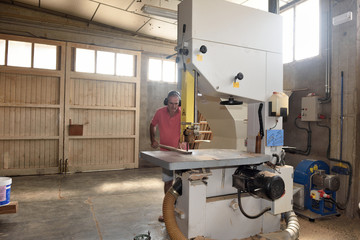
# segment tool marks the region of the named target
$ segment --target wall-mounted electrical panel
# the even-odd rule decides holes
[[[301,101],[301,120],[304,121],[319,121],[320,107],[319,96],[315,96],[311,95],[312,96],[303,97]]]

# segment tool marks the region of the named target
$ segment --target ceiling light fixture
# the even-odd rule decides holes
[[[159,7],[149,5],[145,4],[142,8],[141,10],[145,13],[152,15],[168,18],[177,20],[177,11],[171,10],[172,9],[167,9]]]

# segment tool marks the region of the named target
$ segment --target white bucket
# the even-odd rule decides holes
[[[0,177],[0,206],[9,204],[10,200],[10,193],[11,189],[12,179],[8,177]]]

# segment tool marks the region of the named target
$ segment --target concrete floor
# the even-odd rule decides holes
[[[161,207],[163,196],[163,185],[161,181],[161,169],[157,168],[142,169],[118,171],[83,173],[63,175],[32,176],[14,177],[11,192],[11,201],[19,201],[18,213],[12,214],[0,215],[0,239],[4,240],[25,239],[49,240],[53,239],[116,240],[132,240],[136,235],[151,232],[152,240],[169,240],[164,224],[157,221],[157,217],[161,214]],[[360,220],[349,220],[344,216],[316,220],[313,224],[306,219],[299,218],[301,228],[300,239],[325,239],[330,240],[334,239],[349,240],[360,239]]]

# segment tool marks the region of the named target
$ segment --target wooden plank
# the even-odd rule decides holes
[[[17,201],[14,201],[10,202],[10,203],[6,205],[0,206],[0,214],[10,214],[17,213],[18,206],[18,202]]]
[[[39,163],[38,163],[40,168],[45,168],[49,166],[46,164],[45,155],[44,152],[45,154],[45,142],[44,140],[40,140],[39,142],[38,140],[39,148],[38,159]]]
[[[18,117],[19,117],[19,124],[20,124],[19,128],[19,132],[18,136],[25,136],[26,130],[25,125],[26,127],[26,123],[28,119],[26,119],[26,110],[28,109],[24,108],[19,108],[19,111],[20,113]]]
[[[0,170],[4,168],[4,141],[0,141]]]
[[[31,106],[31,93],[32,89],[31,86],[32,82],[30,76],[28,75],[27,74],[25,78],[26,84],[26,88],[24,93],[25,95],[25,100],[23,104],[21,104],[25,107]]]
[[[9,77],[6,77],[5,80],[5,96],[4,101],[5,103],[10,102],[11,102],[11,81]]]
[[[181,149],[176,148],[169,146],[161,144],[159,144],[159,147],[172,151],[173,151],[183,154],[192,154],[192,152],[190,151],[188,151]]]
[[[13,77],[12,79],[9,79],[10,90],[9,95],[9,102],[14,103],[16,103],[16,99],[15,101],[16,95],[16,87],[17,79]]]
[[[15,134],[15,110],[14,108],[10,108],[9,114],[8,116],[10,120],[9,125],[9,132],[10,136],[14,136]]]
[[[72,52],[72,44],[70,43],[66,43],[66,64],[64,64],[64,68],[66,72],[65,78],[63,78],[61,82],[62,86],[59,91],[61,91],[61,96],[64,96],[64,101],[60,102],[65,104],[61,106],[63,106],[64,112],[64,119],[63,124],[61,129],[59,126],[59,132],[64,132],[63,138],[64,140],[62,146],[61,140],[58,145],[63,147],[63,156],[59,156],[59,159],[63,158],[63,162],[65,159],[69,159],[71,152],[70,154],[71,149],[70,142],[68,135],[68,122],[70,117],[70,113],[69,106],[71,106],[70,98],[71,98],[73,80],[72,80],[71,76],[72,68],[71,70]],[[66,89],[61,88],[66,85]],[[62,151],[59,146],[59,153],[60,152]]]
[[[53,174],[58,173],[59,169],[56,167],[52,168],[48,168],[44,169],[38,168],[18,169],[6,169],[1,170],[0,168],[0,175],[9,175],[13,176],[18,175],[30,175],[49,174]]]
[[[6,136],[4,137],[0,137],[0,140],[10,140],[8,141],[15,140],[57,140],[61,138],[58,136],[39,136],[35,137],[31,136]]]
[[[0,107],[0,136],[3,136],[4,134],[5,124],[5,120],[6,116],[5,113],[5,109],[2,107]]]
[[[0,72],[0,103],[4,103],[5,101],[5,75],[4,73]]]
[[[59,148],[59,141],[49,141],[50,146],[49,149],[49,158],[51,162],[51,167],[58,167],[59,165],[59,161],[62,157],[62,154],[59,154],[58,150]]]
[[[73,93],[73,103],[71,104],[75,105],[79,105],[79,96],[80,98],[79,94],[80,96],[79,91],[79,81],[78,79],[74,79],[74,84],[73,88],[74,86]]]
[[[28,75],[26,74],[41,76],[50,76],[48,75],[59,77],[62,75],[61,71],[54,70],[40,69],[35,69],[19,67],[7,66],[2,66],[1,69],[2,67],[1,71],[4,73],[8,73],[11,74],[15,73],[15,74],[20,72],[23,74]]]
[[[24,169],[29,168],[30,168],[30,148],[31,150],[30,145],[30,141],[24,141]]]
[[[5,108],[4,111],[4,136],[10,136],[10,116],[9,118],[10,114],[10,108]]]
[[[9,163],[11,158],[10,155],[10,146],[9,142],[5,142],[3,143],[4,145],[3,149],[4,153],[3,159],[4,159],[3,165],[3,169],[8,169],[9,167]]]
[[[79,100],[78,103],[80,105],[84,105],[84,96],[85,98],[84,89],[84,82],[83,80],[79,80],[78,89]]]
[[[19,168],[24,169],[25,167],[25,141],[19,141],[19,147],[18,151],[19,157],[18,155],[19,161],[18,159],[19,163]]]

